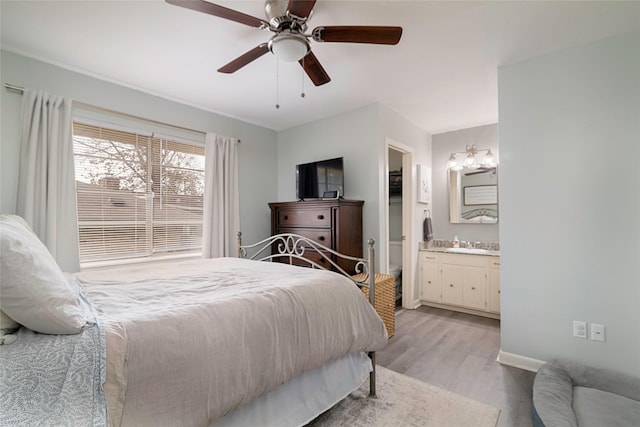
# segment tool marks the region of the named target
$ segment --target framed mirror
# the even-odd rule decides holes
[[[450,223],[495,224],[498,220],[498,166],[492,167],[481,167],[474,169],[448,170],[449,203],[450,207]]]

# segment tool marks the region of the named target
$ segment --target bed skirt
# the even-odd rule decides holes
[[[364,383],[372,367],[371,361],[365,353],[349,353],[322,366],[297,376],[268,393],[211,424],[210,427],[242,427],[250,425],[259,425],[265,427],[272,427],[303,426],[333,406]]]

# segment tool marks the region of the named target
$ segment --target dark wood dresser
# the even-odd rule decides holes
[[[330,199],[332,200],[322,200],[287,202],[277,202],[269,203],[271,210],[271,235],[283,233],[295,233],[317,242],[340,253],[356,257],[363,257],[363,240],[362,209],[364,202],[356,200]],[[321,265],[327,265],[326,261],[316,252],[309,250],[305,252],[305,257]],[[337,260],[337,264],[348,273],[353,273],[355,263],[344,260]]]

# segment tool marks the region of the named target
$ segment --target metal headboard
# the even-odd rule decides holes
[[[276,259],[287,259],[290,265],[296,260],[309,267],[326,270],[333,270],[355,282],[361,288],[374,289],[375,283],[375,259],[374,238],[368,239],[368,258],[360,258],[342,254],[306,237],[292,233],[284,233],[271,236],[259,242],[249,245],[242,245],[242,233],[238,231],[238,257],[261,261],[272,261]],[[351,261],[355,263],[354,268],[356,274],[364,273],[361,279],[356,279],[339,265],[338,260]],[[323,261],[324,266],[304,256],[307,251],[317,252]],[[370,292],[370,303],[374,303],[371,297],[374,292]]]

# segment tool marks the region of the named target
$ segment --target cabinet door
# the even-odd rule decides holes
[[[486,310],[486,269],[477,267],[464,267],[464,283],[462,301],[463,306],[479,310]]]
[[[436,261],[427,259],[429,257],[423,257],[421,264],[421,299],[433,302],[441,302],[441,295],[439,275],[439,265]]]
[[[500,269],[500,261],[491,261],[490,265],[489,274],[489,287],[488,310],[490,311],[498,313],[500,312]]]
[[[442,267],[442,303],[458,305],[462,305],[462,297],[464,281],[464,272],[465,268],[460,266],[443,264]]]

